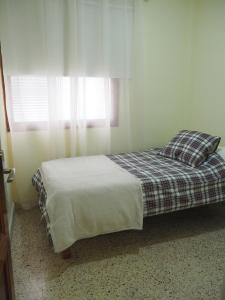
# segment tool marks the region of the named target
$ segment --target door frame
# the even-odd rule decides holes
[[[6,198],[5,188],[4,167],[4,154],[1,148],[1,134],[0,137],[0,270],[1,278],[3,278],[3,282],[4,292],[7,300],[14,300],[15,298],[14,284],[13,275],[11,252],[9,232],[8,219],[7,213]],[[0,90],[1,88],[0,95],[3,99],[4,106],[6,106],[5,99],[6,95],[5,93],[5,89],[3,73],[3,65],[2,61],[1,44],[0,47]],[[4,110],[7,107],[3,107]],[[7,130],[7,123],[6,128]]]

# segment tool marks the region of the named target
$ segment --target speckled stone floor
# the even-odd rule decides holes
[[[73,259],[64,262],[59,255],[54,254],[47,240],[44,227],[40,220],[40,214],[37,208],[30,211],[17,211],[15,218],[12,246],[12,251],[16,296],[16,300],[51,299],[57,300],[84,299],[128,299],[161,299],[174,299],[189,300],[202,299],[207,300],[220,299],[220,290],[225,268],[225,205],[220,205],[204,207],[156,217],[145,219],[143,232],[133,231],[116,233],[80,241],[73,246]]]

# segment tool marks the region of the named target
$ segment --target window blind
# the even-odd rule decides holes
[[[109,119],[113,120],[118,116],[115,108],[118,101],[118,80],[114,79],[83,77],[78,78],[75,84],[72,78],[68,77],[61,77],[54,79],[46,77],[20,76],[12,76],[8,78],[9,94],[9,105],[11,118],[14,128],[18,128],[25,125],[33,129],[36,127],[43,127],[43,123],[47,124],[52,117],[48,113],[54,114],[54,105],[58,106],[58,111],[57,116],[53,116],[57,120],[68,122],[73,121],[85,121],[88,125],[99,126],[99,121]]]

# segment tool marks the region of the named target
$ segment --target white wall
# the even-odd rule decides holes
[[[138,70],[137,76],[142,83],[136,93],[133,104],[133,110],[135,141],[135,147],[139,149],[144,149],[154,146],[162,146],[179,130],[188,127],[188,120],[186,110],[186,102],[189,96],[190,77],[191,67],[190,69],[192,35],[193,1],[181,0],[172,0],[168,1],[162,0],[150,0],[145,3],[144,11],[145,43],[144,52],[141,48],[139,53],[143,53],[145,60],[145,66],[144,70]]]
[[[225,145],[225,128],[224,124],[225,114],[225,0],[199,0],[196,5],[195,24],[195,30],[193,40],[193,59],[192,82],[192,113],[190,117],[190,126],[195,129],[222,136],[221,145]]]

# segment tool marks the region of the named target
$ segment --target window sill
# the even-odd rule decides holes
[[[13,131],[17,132],[24,131],[33,131],[44,130],[48,130],[50,127],[48,122],[18,122],[12,124]],[[99,120],[80,121],[76,126],[77,129],[82,128],[97,129],[104,128],[108,127],[105,120],[101,119],[97,119]],[[69,122],[62,122],[61,124],[61,128],[68,129],[72,128],[71,127],[71,123],[70,125]],[[111,128],[119,126],[118,121],[118,119],[113,119],[115,120],[111,120],[110,125]]]

